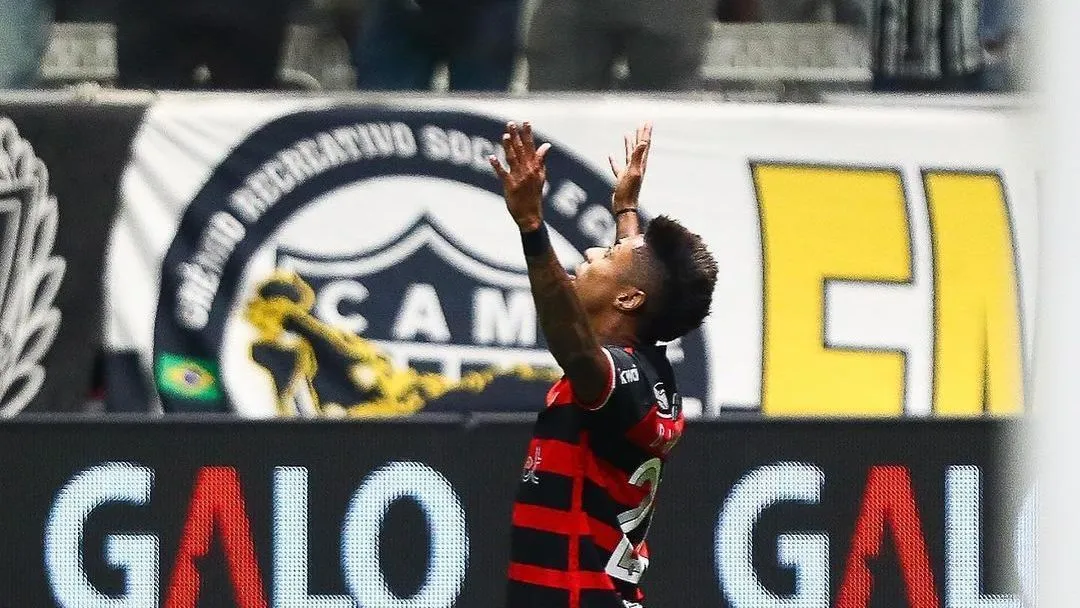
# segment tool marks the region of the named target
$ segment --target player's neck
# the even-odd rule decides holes
[[[609,313],[595,316],[589,320],[594,332],[601,344],[624,346],[637,346],[638,342],[636,323],[631,319],[624,315],[616,313]]]

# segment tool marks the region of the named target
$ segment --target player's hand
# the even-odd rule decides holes
[[[612,198],[612,213],[618,213],[623,210],[630,209],[636,209],[649,154],[653,126],[651,122],[646,122],[633,134],[629,134],[624,137],[625,155],[625,160],[621,167],[614,157],[609,157],[609,162],[616,180],[616,184]]]
[[[526,232],[538,229],[542,222],[542,193],[546,178],[545,157],[551,147],[548,142],[536,148],[530,123],[526,122],[519,128],[515,123],[509,122],[502,138],[502,143],[509,168],[505,168],[495,155],[489,157],[489,161],[503,185],[504,195],[508,210],[521,231]]]

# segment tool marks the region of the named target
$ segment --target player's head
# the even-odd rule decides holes
[[[620,325],[623,330],[630,329],[642,342],[671,341],[698,327],[709,312],[717,273],[717,263],[700,237],[665,215],[650,221],[644,235],[625,239],[606,249],[594,248],[586,251],[586,261],[577,268],[575,288],[594,328],[610,330],[612,324]]]

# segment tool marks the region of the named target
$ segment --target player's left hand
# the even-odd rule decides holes
[[[652,122],[644,122],[635,133],[624,136],[625,162],[621,169],[614,157],[609,157],[609,163],[617,181],[612,198],[612,212],[616,214],[623,210],[636,209],[647,164],[651,143],[653,127]]]
[[[495,155],[489,157],[489,161],[496,173],[503,183],[504,195],[508,210],[521,231],[526,232],[538,229],[542,223],[542,195],[546,177],[545,157],[551,146],[548,142],[536,148],[530,123],[526,122],[520,128],[513,122],[509,122],[502,138],[502,143],[509,168],[505,168]]]

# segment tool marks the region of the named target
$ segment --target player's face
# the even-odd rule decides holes
[[[628,284],[627,279],[633,259],[635,249],[644,245],[643,237],[632,237],[623,240],[607,248],[591,248],[585,251],[585,261],[578,266],[575,272],[574,287],[587,312],[596,312],[613,306],[620,293],[633,286]]]

